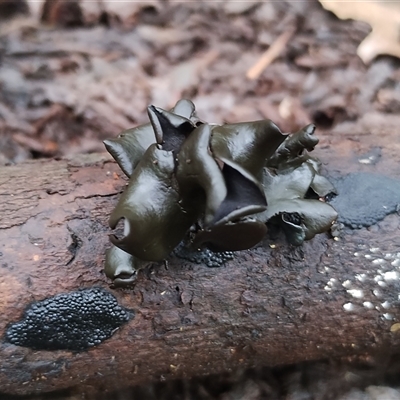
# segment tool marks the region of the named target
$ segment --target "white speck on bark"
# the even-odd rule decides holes
[[[345,303],[343,306],[344,310],[347,311],[354,311],[355,309],[355,308],[354,304],[353,304],[349,302],[350,303]]]
[[[379,298],[382,297],[382,294],[380,290],[378,289],[374,289],[373,292],[374,295]]]
[[[400,275],[399,272],[395,271],[388,271],[383,274],[383,277],[385,281],[391,281],[398,280],[400,279]]]
[[[384,301],[386,302],[381,303],[382,307],[386,309],[390,308],[391,307],[391,303],[388,301]]]
[[[351,289],[346,291],[348,292],[348,293],[355,298],[356,298],[360,299],[364,297],[364,293],[363,290],[359,289]]]
[[[373,309],[374,307],[374,306],[371,302],[365,301],[364,303],[363,301],[363,306],[369,309]]]
[[[346,288],[350,288],[351,286],[351,281],[349,280],[347,280],[343,282],[342,285],[342,286]]]
[[[395,259],[395,260],[391,262],[391,265],[396,267],[400,267],[400,259],[398,258]]]
[[[364,273],[360,274],[356,274],[355,277],[357,280],[363,283],[366,281],[367,275]]]
[[[385,260],[381,258],[378,258],[372,261],[372,263],[376,265],[381,265],[387,262]]]

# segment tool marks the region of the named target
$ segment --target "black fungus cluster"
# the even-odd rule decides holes
[[[110,338],[116,329],[133,317],[132,313],[119,305],[116,299],[111,293],[99,288],[91,288],[57,295],[32,304],[26,309],[22,320],[10,325],[6,332],[6,340],[13,344],[39,350],[62,350],[81,351],[100,344],[106,339]]]
[[[147,107],[150,123],[122,132],[118,137],[104,141],[106,147],[129,179],[129,183],[110,216],[109,223],[111,229],[118,229],[119,224],[123,225],[123,235],[110,235],[110,242],[119,249],[107,252],[105,274],[119,284],[131,284],[135,278],[135,271],[145,265],[143,261],[150,262],[164,260],[184,240],[193,251],[203,250],[202,260],[206,265],[215,266],[222,264],[224,257],[214,254],[228,251],[238,251],[251,248],[261,242],[267,231],[267,226],[272,224],[283,231],[289,243],[298,245],[329,229],[338,216],[333,207],[326,203],[326,197],[336,189],[319,173],[320,163],[308,155],[318,143],[314,125],[308,125],[292,135],[284,133],[270,120],[263,120],[221,125],[206,123],[197,117],[194,104],[188,100],[182,99],[169,111],[152,106]],[[132,255],[129,260],[122,252]]]
[[[173,254],[177,257],[198,264],[202,264],[210,268],[221,267],[225,262],[234,258],[234,252],[229,251],[219,252],[214,252],[208,249],[204,249],[195,251],[188,248],[186,244],[182,242],[174,249]]]
[[[367,173],[351,173],[334,181],[339,195],[330,200],[330,204],[338,211],[339,216],[338,221],[353,229],[371,226],[382,220],[388,215],[395,212],[398,208],[400,203],[400,181],[384,176]]]

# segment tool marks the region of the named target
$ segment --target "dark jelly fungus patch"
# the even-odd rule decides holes
[[[7,341],[13,344],[39,350],[61,350],[82,351],[101,343],[112,336],[116,329],[133,317],[133,313],[120,306],[112,294],[100,288],[91,288],[57,295],[30,305],[24,312],[23,319],[10,325],[7,330],[5,337]]]
[[[383,219],[388,215],[396,211],[400,202],[400,181],[385,176],[366,173],[353,173],[334,180],[338,195],[329,202],[337,211],[339,215],[338,221],[353,229],[371,226]]]
[[[273,220],[283,230],[290,244],[299,245],[320,233],[328,231],[338,216],[334,208],[325,202],[325,197],[336,190],[320,173],[320,162],[308,154],[318,143],[314,125],[309,125],[294,134],[285,134],[270,120],[254,121],[223,125],[209,124],[199,120],[195,113],[195,106],[190,100],[181,99],[170,112],[150,105],[148,113],[151,124],[143,125],[122,133],[118,138],[105,141],[106,148],[130,178],[128,185],[112,213],[109,222],[111,229],[115,229],[120,220],[124,220],[124,235],[120,238],[110,234],[112,244],[131,256],[126,256],[112,248],[107,254],[105,273],[119,286],[131,285],[135,279],[137,270],[151,262],[164,260],[183,240],[191,248],[203,250],[201,257],[185,256],[193,262],[197,260],[209,266],[220,266],[225,258],[217,253],[249,249],[261,242],[267,231],[266,224]],[[174,254],[182,254],[182,248]]]
[[[175,249],[173,253],[176,257],[187,260],[194,263],[199,264],[203,264],[210,268],[221,267],[225,262],[234,258],[234,252],[229,251],[221,252],[214,252],[208,249],[198,250],[192,250],[186,247],[185,243],[181,242]]]

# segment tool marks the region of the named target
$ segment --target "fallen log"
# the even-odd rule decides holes
[[[379,355],[383,350],[393,352],[400,350],[399,298],[400,290],[400,267],[399,214],[393,213],[368,228],[352,230],[344,227],[336,241],[331,235],[319,235],[300,247],[288,246],[282,238],[268,238],[255,249],[239,252],[221,267],[211,268],[172,256],[167,265],[160,263],[140,272],[134,289],[112,289],[103,271],[105,250],[108,246],[108,217],[126,183],[115,163],[106,154],[92,154],[65,160],[45,160],[4,167],[0,171],[0,311],[0,388],[0,392],[19,395],[73,388],[82,392],[102,392],[152,381],[203,375],[258,365],[274,366],[324,358]],[[381,135],[379,157],[375,157],[376,139],[371,135],[344,135],[333,137],[319,135],[322,141],[315,153],[324,163],[326,172],[333,176],[356,172],[366,172],[394,178],[400,174],[399,154],[388,135]],[[55,316],[73,316],[71,332],[59,331],[58,343],[67,343],[63,350],[41,341]],[[106,320],[96,319],[97,309],[111,310]],[[348,196],[349,204],[353,195],[350,190],[338,196]],[[70,338],[77,337],[77,346]],[[87,318],[93,326],[88,328]]]

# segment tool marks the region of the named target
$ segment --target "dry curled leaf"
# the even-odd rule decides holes
[[[399,34],[400,26],[400,2],[384,2],[377,0],[368,2],[364,1],[360,1],[344,2],[340,0],[319,0],[324,8],[334,13],[341,19],[353,19],[365,22],[371,25],[372,31],[362,42],[357,49],[357,53],[362,60],[367,64],[371,62],[377,55],[384,54],[392,55],[400,58],[400,38]]]

